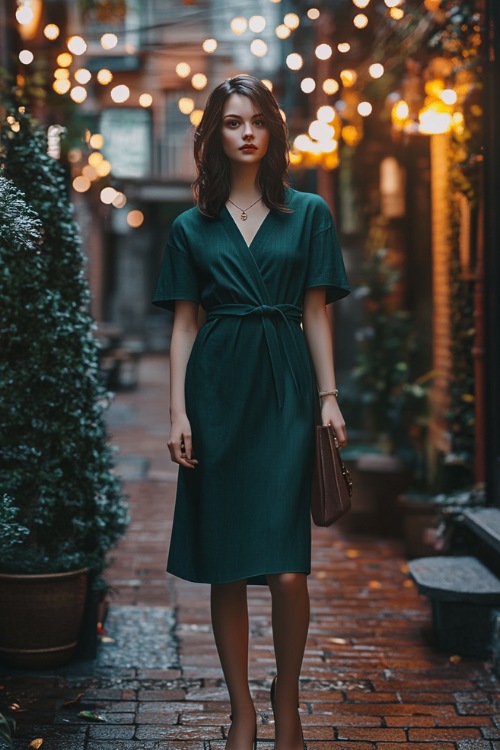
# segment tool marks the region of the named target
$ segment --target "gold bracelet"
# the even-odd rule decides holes
[[[339,393],[338,389],[333,389],[335,390],[325,391],[319,391],[319,396],[320,398],[331,395],[335,396],[335,398],[337,398]]]

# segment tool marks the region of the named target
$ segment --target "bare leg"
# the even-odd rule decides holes
[[[276,739],[275,750],[303,750],[302,736],[298,712],[299,690],[299,679],[308,632],[310,607],[306,573],[284,573],[267,576],[272,596],[272,619],[274,646],[277,666],[277,678],[275,698]]]
[[[245,580],[224,584],[214,584],[211,588],[211,604],[212,624],[215,640],[231,703],[232,722],[225,750],[251,750],[255,734],[256,715],[248,684],[248,643],[249,639],[248,626],[247,585]]]

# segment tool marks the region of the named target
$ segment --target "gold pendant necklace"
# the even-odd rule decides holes
[[[243,209],[235,204],[235,203],[228,198],[228,202],[230,203],[238,209],[241,213],[240,219],[243,221],[246,221],[248,217],[247,212],[249,210],[254,206],[260,201],[262,200],[262,196],[258,199],[248,207],[245,209]]]

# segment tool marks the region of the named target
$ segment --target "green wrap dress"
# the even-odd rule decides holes
[[[187,366],[185,384],[186,410],[191,427],[194,453],[199,463],[195,469],[180,468],[167,570],[178,577],[197,582],[218,583],[247,579],[249,583],[266,583],[266,574],[288,572],[310,572],[310,489],[314,442],[316,387],[312,362],[301,324],[301,312],[306,288],[325,286],[327,304],[350,293],[331,212],[320,196],[286,189],[289,214],[270,210],[249,247],[225,206],[217,219],[207,219],[195,207],[181,214],[172,225],[154,297],[154,304],[173,310],[176,299],[198,302],[208,314],[197,336]]]

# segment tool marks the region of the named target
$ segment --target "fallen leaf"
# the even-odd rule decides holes
[[[354,559],[359,557],[360,553],[357,549],[350,548],[346,550],[345,554],[347,558]]]
[[[91,721],[102,722],[106,722],[107,720],[106,718],[94,712],[85,710],[80,712],[76,715]]]
[[[33,740],[29,743],[29,747],[35,749],[33,750],[37,750],[42,747],[42,746],[44,742],[43,738],[38,738]]]
[[[83,692],[79,693],[76,697],[72,698],[71,698],[63,702],[63,707],[74,705],[74,704],[79,702],[84,694]]]
[[[462,659],[463,658],[459,655],[453,655],[449,657],[449,661],[453,664],[455,665],[460,663]]]

